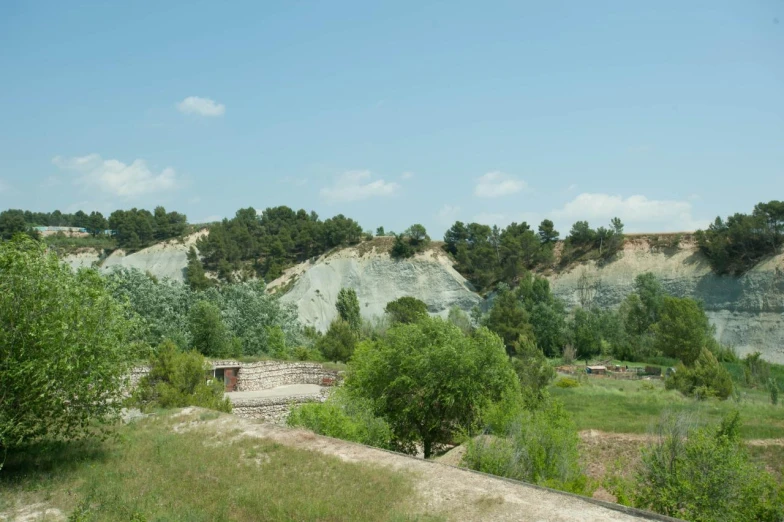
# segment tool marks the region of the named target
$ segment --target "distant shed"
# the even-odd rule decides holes
[[[606,366],[587,366],[586,369],[586,373],[590,374],[601,375],[602,375],[606,374],[607,370]]]

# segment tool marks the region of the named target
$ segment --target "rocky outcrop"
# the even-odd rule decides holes
[[[587,263],[550,277],[554,293],[572,306],[578,305],[582,299],[593,299],[596,305],[602,307],[616,307],[632,291],[635,277],[645,271],[656,275],[670,294],[681,297],[690,297],[701,300],[721,342],[734,347],[741,355],[759,350],[770,361],[784,364],[784,254],[767,259],[740,277],[715,275],[704,258],[692,243],[687,242],[679,249],[667,252],[654,253],[644,238],[628,240],[622,254],[615,260],[607,264]]]
[[[195,246],[197,239],[208,232],[204,230],[188,236],[182,240],[172,240],[156,244],[128,255],[123,249],[114,250],[109,256],[102,260],[98,252],[82,252],[64,256],[63,261],[75,268],[88,267],[98,264],[102,272],[108,272],[117,267],[134,268],[152,275],[160,279],[169,278],[180,282],[184,281],[184,275],[187,264],[187,253],[191,246]]]
[[[384,315],[384,309],[387,303],[403,296],[412,296],[426,303],[431,314],[445,316],[453,306],[467,311],[482,301],[467,281],[454,269],[448,256],[437,246],[409,259],[401,260],[392,259],[388,253],[372,248],[351,247],[323,256],[312,262],[304,263],[290,270],[281,278],[270,284],[272,289],[291,285],[290,290],[282,296],[282,302],[297,304],[300,318],[303,323],[324,332],[337,314],[335,306],[337,295],[341,288],[353,288],[357,293],[363,317],[370,320]]]

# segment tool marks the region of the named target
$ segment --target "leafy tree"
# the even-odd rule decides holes
[[[536,344],[547,356],[552,357],[559,355],[565,342],[566,326],[566,312],[564,304],[552,294],[548,280],[543,277],[526,274],[521,277],[520,282],[515,292],[518,300],[528,312]]]
[[[0,450],[45,438],[74,438],[87,435],[93,421],[116,420],[120,409],[123,389],[132,360],[143,353],[136,343],[137,326],[123,306],[112,298],[105,281],[94,271],[85,269],[75,273],[53,254],[47,254],[44,246],[20,235],[10,241],[0,242]]]
[[[337,296],[336,307],[340,318],[344,321],[351,327],[353,331],[358,332],[361,325],[360,305],[355,290],[351,288],[341,288]]]
[[[427,305],[422,301],[413,297],[405,296],[389,302],[385,308],[385,312],[390,316],[392,323],[412,323],[428,316],[427,309]]]
[[[655,326],[655,345],[657,349],[667,356],[679,359],[687,366],[692,365],[700,355],[701,351],[713,337],[713,329],[700,303],[690,298],[663,297],[659,321]]]
[[[207,373],[212,368],[202,355],[194,351],[182,353],[172,341],[165,341],[158,348],[150,363],[150,372],[142,378],[132,397],[132,402],[140,406],[144,412],[156,408],[179,408],[189,406],[197,406],[230,413],[232,404],[229,399],[224,397],[224,384],[216,380],[207,383]]]
[[[480,420],[481,411],[517,385],[515,376],[504,350],[502,342],[496,335],[483,327],[467,338],[457,327],[437,318],[428,318],[416,323],[400,324],[389,330],[387,337],[374,342],[360,343],[349,366],[346,386],[350,393],[371,401],[375,415],[382,417],[389,423],[397,440],[404,444],[419,442],[423,445],[425,459],[430,457],[436,444],[450,442],[461,428],[468,429]]]
[[[346,362],[351,358],[354,352],[358,341],[357,336],[357,331],[351,327],[349,323],[341,319],[336,319],[331,324],[325,335],[319,338],[316,342],[316,347],[327,360],[337,362],[337,361]]]
[[[220,309],[213,303],[206,301],[198,301],[191,310],[189,316],[189,324],[193,348],[203,355],[214,358],[240,355],[221,317]]]
[[[754,464],[739,435],[740,423],[739,414],[735,412],[724,418],[719,426],[692,428],[683,419],[672,416],[665,417],[659,427],[657,440],[644,449],[633,483],[619,494],[635,506],[671,516],[691,520],[741,520],[780,521],[784,516],[784,491],[766,471]]]
[[[403,234],[394,235],[395,239],[392,248],[390,252],[390,256],[395,259],[403,259],[412,257],[416,252],[405,238]]]
[[[191,246],[187,255],[188,264],[185,270],[185,281],[192,290],[204,290],[208,288],[212,285],[210,279],[206,277],[203,265],[196,251],[193,246]]]
[[[376,230],[376,236],[382,237],[380,236],[386,236],[385,231],[383,226],[379,226]]]
[[[409,241],[412,247],[415,248],[426,245],[430,239],[428,235],[424,226],[420,224],[414,224],[406,230],[404,234],[409,238]]]
[[[108,222],[104,216],[100,212],[94,211],[89,214],[85,228],[87,228],[88,232],[95,237],[104,232],[108,227]]]
[[[572,328],[573,344],[578,359],[587,361],[591,358],[601,353],[602,349],[602,342],[601,329],[599,325],[599,314],[593,310],[586,310],[582,308],[577,308],[574,312],[574,316],[572,322]]]
[[[591,229],[587,221],[577,221],[573,225],[567,238],[570,243],[576,245],[587,245],[592,244],[596,241],[597,234],[595,230]]]

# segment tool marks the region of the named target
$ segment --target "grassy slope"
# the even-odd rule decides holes
[[[118,429],[116,440],[63,444],[49,448],[36,447],[9,455],[5,468],[0,473],[0,512],[39,502],[67,513],[75,512],[84,515],[77,520],[115,521],[142,520],[180,520],[197,521],[228,520],[409,520],[415,494],[409,476],[384,469],[347,463],[338,459],[261,440],[237,437],[224,432],[219,439],[199,426],[200,422],[215,418],[216,414],[207,411],[187,418],[164,415],[136,422]],[[173,432],[172,425],[189,420],[191,429],[179,434]]]
[[[555,386],[550,387],[552,395],[561,399],[572,414],[579,430],[593,429],[619,433],[647,433],[666,410],[692,414],[699,421],[716,423],[727,413],[735,409],[740,410],[743,422],[742,437],[749,439],[784,438],[784,405],[772,406],[769,401],[769,395],[763,390],[742,389],[740,402],[711,400],[699,401],[682,396],[678,391],[666,391],[662,381],[654,380],[646,381],[640,380],[630,381],[607,378],[582,378],[580,387],[563,389]]]

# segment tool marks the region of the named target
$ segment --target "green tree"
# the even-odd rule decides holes
[[[490,311],[485,321],[485,326],[500,337],[509,353],[514,353],[515,347],[521,337],[528,339],[534,339],[533,329],[529,321],[529,314],[511,290],[503,290],[496,298]]]
[[[206,301],[198,301],[191,310],[189,316],[189,323],[193,349],[206,356],[215,358],[241,355],[238,353],[232,353],[234,347],[230,336],[222,319],[220,309],[213,303]]]
[[[354,332],[358,332],[360,328],[361,324],[360,305],[355,290],[351,288],[341,288],[337,296],[336,307],[340,318],[348,324]]]
[[[412,323],[428,316],[427,311],[427,305],[422,301],[413,297],[408,296],[404,296],[388,303],[385,308],[385,312],[391,319],[392,323]]]
[[[371,401],[375,414],[388,421],[398,441],[411,444],[418,442],[423,445],[425,458],[431,457],[435,444],[450,442],[460,429],[468,429],[476,423],[487,406],[518,386],[514,372],[505,353],[502,340],[484,327],[468,338],[456,326],[437,318],[409,324],[400,324],[390,329],[386,337],[375,342],[360,343],[349,366],[346,386],[350,393]]]
[[[106,230],[108,226],[108,222],[100,212],[92,211],[87,219],[87,223],[86,227],[89,233],[94,237],[95,237],[102,233]]]
[[[547,387],[555,378],[556,374],[555,370],[549,363],[542,350],[535,345],[531,340],[521,337],[515,346],[516,355],[512,359],[512,363],[521,385],[524,401],[531,408],[535,408],[544,403],[547,398]]]
[[[34,239],[38,239],[38,234],[32,231],[30,226],[25,221],[24,214],[19,211],[8,210],[6,211],[0,212],[0,240],[9,240],[17,234],[25,234]]]
[[[414,248],[417,249],[427,244],[430,240],[428,235],[424,226],[420,224],[414,224],[407,229],[403,234],[408,237],[410,245]]]
[[[216,379],[208,383],[207,374],[212,368],[202,355],[194,351],[182,353],[172,341],[165,341],[158,348],[150,363],[150,372],[142,378],[132,397],[132,402],[140,406],[144,412],[156,408],[179,408],[189,406],[197,406],[230,413],[232,404],[228,398],[224,398],[224,384]]]
[[[385,231],[383,226],[379,226],[376,230],[376,236],[382,237],[380,236],[386,236]]]
[[[554,224],[550,219],[546,219],[541,222],[538,228],[538,232],[539,238],[542,244],[551,244],[555,243],[558,239],[560,233],[554,228]]]
[[[194,247],[191,246],[187,255],[188,264],[185,270],[185,281],[192,290],[205,290],[211,286],[211,281],[206,276],[203,265]]]
[[[716,358],[708,349],[703,347],[697,359],[688,367],[681,364],[677,367],[675,373],[668,377],[665,383],[667,389],[676,389],[685,395],[694,396],[699,399],[714,397],[725,400],[732,394],[733,384],[731,376],[726,368],[720,364]]]
[[[357,331],[353,329],[349,323],[339,318],[333,321],[326,333],[316,341],[316,347],[327,360],[335,362],[339,361],[344,362],[348,361],[353,354],[358,341],[357,336]]]
[[[700,303],[690,298],[663,297],[659,321],[655,326],[655,347],[665,355],[679,359],[687,366],[692,365],[700,355],[702,348],[707,346],[709,340],[712,339],[713,329]]]
[[[143,354],[136,343],[137,325],[124,307],[112,298],[104,279],[92,270],[73,271],[53,254],[47,254],[44,246],[20,235],[8,242],[0,242],[0,450],[44,438],[75,438],[89,433],[93,421],[110,421],[117,418],[121,406],[122,392],[132,360]]]
[[[739,434],[740,424],[739,414],[735,412],[724,418],[720,425],[697,428],[690,427],[685,420],[671,415],[664,418],[657,428],[658,439],[645,448],[632,485],[622,494],[635,506],[678,518],[703,521],[737,520],[780,521],[784,516],[784,490],[765,470],[753,463]]]

